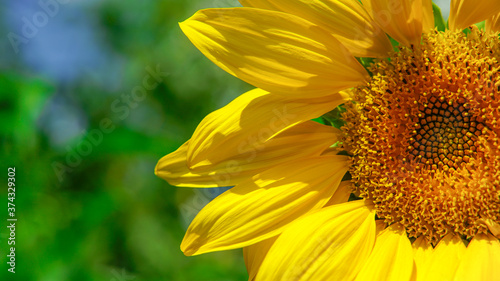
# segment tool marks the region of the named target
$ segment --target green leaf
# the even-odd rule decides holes
[[[325,121],[323,118],[319,117],[311,120],[321,124],[326,125],[330,124],[326,122]]]
[[[357,57],[356,59],[358,60],[369,74],[371,77],[372,75],[372,74],[370,70],[370,66],[372,65],[375,60],[374,58],[362,57]]]
[[[441,10],[434,2],[433,4],[433,10],[435,26],[440,31],[445,31],[446,27],[447,27],[442,15]]]
[[[485,21],[483,21],[475,24],[479,29],[480,30],[485,30]]]
[[[392,46],[393,46],[393,50],[397,52],[398,51],[400,50],[397,47],[401,44],[398,41],[391,37],[392,36],[387,35],[390,41]]]
[[[342,106],[338,106],[338,107],[331,111],[323,115],[322,118],[324,120],[325,124],[328,124],[336,128],[340,129],[345,123],[343,119],[342,118],[342,113],[346,111]]]
[[[474,24],[479,30],[485,30],[485,21],[484,21]],[[467,35],[471,34],[471,30],[470,27],[463,29],[462,32]]]

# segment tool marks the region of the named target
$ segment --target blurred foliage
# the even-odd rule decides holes
[[[189,220],[211,198],[209,194],[185,188],[174,188],[154,175],[154,167],[159,158],[172,151],[189,138],[196,126],[206,114],[224,105],[250,87],[216,67],[198,51],[181,32],[177,23],[187,18],[200,8],[213,6],[220,7],[225,3],[214,1],[113,1],[94,1],[84,7],[88,18],[95,21],[100,44],[121,60],[118,86],[110,87],[106,81],[113,75],[96,75],[97,69],[85,73],[70,83],[61,83],[23,64],[0,72],[0,143],[2,148],[1,177],[6,180],[8,167],[16,167],[16,274],[7,273],[7,240],[9,233],[4,225],[0,234],[0,280],[96,280],[123,281],[128,280],[217,281],[248,280],[240,250],[185,257],[179,247]],[[128,114],[115,108],[113,104],[125,105],[121,95],[129,95],[148,73],[147,68],[157,68],[169,74],[134,107],[128,106]],[[82,131],[66,140],[55,142],[50,129],[65,118],[54,105],[60,100],[81,119]],[[5,207],[0,216],[5,226],[7,215],[7,187],[6,183],[0,198]]]

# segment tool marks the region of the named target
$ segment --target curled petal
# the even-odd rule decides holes
[[[155,173],[173,185],[179,186],[196,187],[233,186],[269,168],[294,160],[307,157],[317,156],[336,141],[338,130],[312,121],[308,121],[290,126],[268,140],[257,145],[253,143],[245,149],[231,154],[231,149],[219,151],[215,148],[205,154],[208,160],[219,157],[217,162],[197,169],[188,168],[188,149],[190,141],[187,142],[174,152],[160,159],[156,167]]]
[[[258,158],[261,150],[269,139],[284,129],[298,123],[318,117],[344,102],[350,97],[345,92],[335,93],[325,97],[311,100],[288,99],[280,95],[276,95],[259,89],[255,89],[242,95],[224,107],[210,114],[203,119],[193,134],[187,152],[187,164],[191,169],[202,170],[212,169],[212,166],[240,157],[238,161],[232,165],[252,162],[254,158]]]

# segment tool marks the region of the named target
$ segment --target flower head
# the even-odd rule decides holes
[[[187,256],[242,247],[251,280],[497,280],[500,276],[500,144],[500,20],[500,1],[452,0],[447,30],[436,6],[429,0],[388,1],[380,0],[292,0],[241,0],[242,8],[202,10],[181,24],[181,28],[197,48],[225,71],[257,87],[206,117],[188,142],[159,161],[155,172],[173,185],[199,187],[234,186],[208,204],[192,222],[180,246]],[[324,125],[310,120],[322,116]],[[485,29],[473,25],[483,21]]]

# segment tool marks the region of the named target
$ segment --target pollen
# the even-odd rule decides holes
[[[352,156],[350,171],[353,182],[361,197],[374,201],[377,216],[388,224],[399,222],[404,225],[410,237],[425,237],[429,243],[435,244],[440,238],[449,233],[458,234],[468,240],[477,234],[488,232],[487,220],[491,224],[500,224],[500,105],[500,41],[497,35],[488,35],[472,26],[469,33],[447,31],[443,32],[435,31],[423,35],[421,45],[409,47],[401,47],[387,59],[375,61],[371,66],[372,78],[367,85],[354,89],[354,102],[345,104],[343,148]]]

